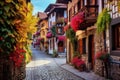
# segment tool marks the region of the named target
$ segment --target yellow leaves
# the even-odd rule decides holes
[[[28,9],[29,11],[33,11],[33,5],[30,3],[28,3]]]
[[[29,39],[31,38],[28,38],[28,33],[32,33],[31,34],[35,32],[36,30],[35,24],[36,25],[38,21],[38,19],[34,16],[32,14],[33,7],[31,3],[27,3],[29,4],[27,5],[25,0],[18,0],[19,2],[19,4],[16,4],[16,9],[18,10],[16,18],[13,22],[13,26],[14,24],[16,29],[17,35],[16,33],[17,37],[17,39],[16,37],[17,42],[20,47],[24,47],[25,45],[30,44],[31,41]],[[28,62],[30,57],[29,52],[26,50],[27,55],[26,55],[28,59],[27,60],[26,62]]]
[[[5,0],[6,3],[10,3],[14,0]]]
[[[21,20],[19,19],[15,19],[13,22],[13,24],[20,24],[21,22]]]

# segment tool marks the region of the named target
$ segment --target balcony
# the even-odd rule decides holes
[[[96,5],[88,5],[84,6],[81,10],[80,8],[80,11],[76,14],[75,15],[72,19],[71,21],[71,25],[74,31],[79,30],[84,30],[88,28],[86,27],[89,27],[95,24],[97,20],[98,12],[98,6]]]
[[[62,17],[58,17],[56,23],[56,24],[60,24],[67,23],[67,18]]]
[[[81,11],[84,12],[84,22],[79,25],[82,26],[78,28],[81,30],[85,30],[86,28],[91,26],[95,24],[97,20],[98,12],[98,5],[86,5],[85,7],[81,9],[80,13]]]

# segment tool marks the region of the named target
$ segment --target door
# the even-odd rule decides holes
[[[72,56],[70,55],[72,55],[71,50],[71,43],[69,41],[69,62],[73,61],[72,60]]]
[[[95,57],[94,50],[94,37],[95,36],[91,35],[89,37],[88,50],[89,51],[88,54],[88,61],[91,65],[91,70],[95,69],[94,68],[94,62],[95,58],[93,57]]]
[[[58,52],[62,52],[60,53],[64,52],[64,42],[63,41],[59,41],[58,44]]]

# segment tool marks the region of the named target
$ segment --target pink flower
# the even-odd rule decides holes
[[[81,59],[77,58],[79,57],[74,57],[72,61],[72,64],[75,66],[80,67],[80,66],[85,64],[85,62]]]
[[[79,13],[75,16],[72,18],[71,22],[71,26],[74,31],[78,30],[79,29],[79,25],[83,22],[84,22],[84,12],[81,12]]]

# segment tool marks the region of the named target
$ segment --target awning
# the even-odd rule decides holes
[[[47,38],[51,38],[52,37],[52,33],[50,32],[48,32],[46,36]]]
[[[65,36],[58,36],[58,41],[63,41],[67,38]]]

